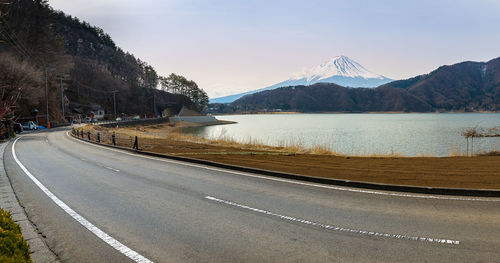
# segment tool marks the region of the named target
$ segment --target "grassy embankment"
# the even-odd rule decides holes
[[[21,232],[20,226],[12,220],[10,212],[6,212],[0,208],[0,262],[7,263],[17,263],[32,262],[30,256],[30,252],[29,246],[24,239]]]
[[[115,132],[117,144],[126,147],[131,147],[134,135],[139,137],[139,148],[148,151],[238,165],[305,175],[310,176],[389,184],[438,187],[489,189],[500,189],[500,156],[487,156],[465,157],[463,153],[456,151],[451,157],[405,157],[398,153],[366,155],[362,156],[346,156],[331,151],[324,147],[318,146],[311,148],[307,148],[300,144],[284,144],[279,147],[267,146],[251,140],[245,143],[239,143],[227,136],[222,135],[218,138],[212,139],[199,138],[181,133],[180,128],[193,125],[186,123],[181,123],[176,125],[168,124],[111,129],[94,126],[84,126],[85,131],[90,131],[94,134],[100,131],[102,143],[111,143],[111,134]]]

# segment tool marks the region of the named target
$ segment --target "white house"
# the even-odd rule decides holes
[[[90,113],[94,114],[94,118],[97,119],[103,119],[105,114],[105,112],[103,108],[100,105],[94,104],[92,106],[92,112]]]

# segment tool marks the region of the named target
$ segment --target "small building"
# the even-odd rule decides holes
[[[92,104],[91,108],[92,110],[90,115],[92,116],[93,114],[93,118],[98,119],[103,119],[105,114],[105,112],[103,108],[100,105],[96,104]]]

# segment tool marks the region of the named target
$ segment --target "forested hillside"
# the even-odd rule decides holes
[[[264,111],[276,111],[321,112],[359,112],[382,111],[423,112],[431,111],[433,109],[428,104],[417,99],[405,91],[401,89],[391,87],[367,88],[348,88],[329,83],[320,83],[309,86],[301,86],[285,87],[245,96],[231,104],[225,105],[224,104],[212,105],[212,109],[217,111],[226,113],[241,112]]]
[[[46,112],[45,80],[47,80],[49,113],[52,120],[63,121],[62,110],[61,81],[65,89],[64,98],[66,116],[76,111],[88,111],[94,103],[104,107],[106,113],[113,113],[113,95],[116,95],[116,113],[148,115],[158,114],[166,107],[174,105],[184,105],[202,112],[208,103],[207,94],[193,82],[174,74],[167,77],[160,76],[152,66],[116,46],[111,37],[101,29],[51,8],[46,0],[0,0],[0,67],[2,96],[2,107],[7,115],[8,109],[14,109],[12,115],[26,117],[32,116],[34,108],[39,110],[39,116],[43,117]]]
[[[441,111],[500,111],[500,57],[485,63],[477,62],[464,62],[448,66],[443,66],[428,74],[419,76],[406,80],[396,81],[385,85],[384,87],[394,87],[404,89],[410,94],[427,103],[434,109]]]

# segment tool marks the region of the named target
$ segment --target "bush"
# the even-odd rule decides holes
[[[480,153],[479,156],[500,156],[500,151],[490,151],[492,152],[488,152]]]
[[[12,220],[10,212],[6,212],[0,208],[0,262],[9,263],[18,263],[31,262],[29,245],[27,244],[22,235],[20,226]]]

